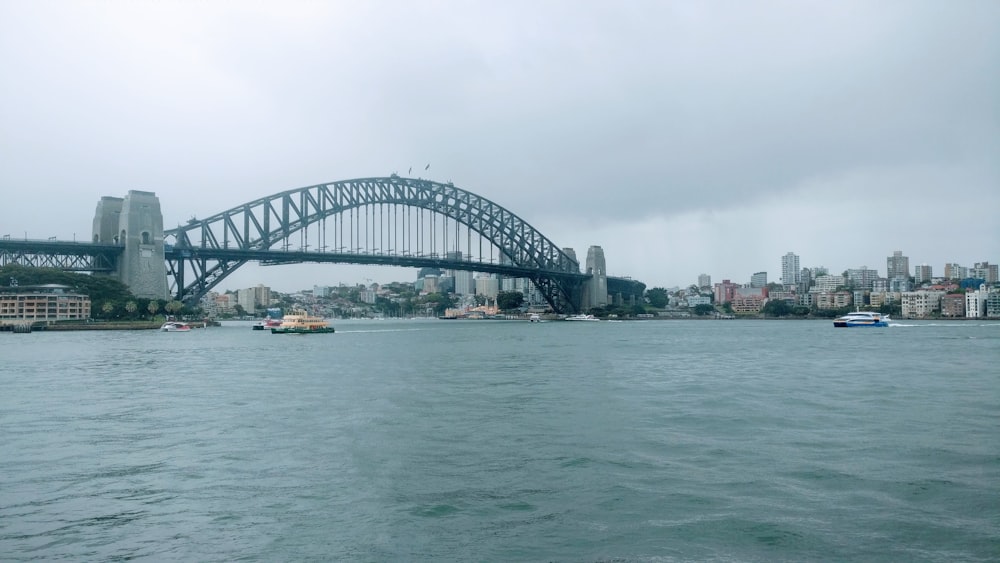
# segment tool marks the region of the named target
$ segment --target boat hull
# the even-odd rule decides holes
[[[843,328],[870,327],[887,327],[888,323],[884,321],[864,322],[866,321],[842,321],[834,320],[834,327]]]
[[[327,333],[334,333],[336,328],[330,327],[304,328],[291,327],[293,328],[275,327],[270,329],[272,334],[304,334]]]

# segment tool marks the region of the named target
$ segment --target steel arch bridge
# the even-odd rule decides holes
[[[202,220],[192,219],[185,225],[164,231],[165,254],[170,292],[178,299],[189,302],[198,300],[236,269],[252,260],[266,265],[308,262],[331,262],[440,268],[495,273],[530,279],[556,312],[580,311],[583,285],[592,276],[581,273],[578,262],[513,212],[487,199],[448,183],[393,176],[346,180],[289,190],[249,202]]]

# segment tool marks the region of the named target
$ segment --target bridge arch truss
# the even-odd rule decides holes
[[[505,207],[454,185],[393,175],[340,181],[289,190],[249,202],[202,220],[191,219],[186,225],[164,231],[168,277],[171,293],[188,302],[199,299],[240,266],[250,261],[272,264],[299,262],[334,262],[440,268],[497,273],[530,279],[553,309],[559,312],[575,312],[580,308],[583,283],[590,277],[579,272],[579,264],[539,231]]]

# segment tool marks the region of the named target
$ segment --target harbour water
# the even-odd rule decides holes
[[[1000,322],[900,323],[885,329],[834,329],[829,321],[669,321],[588,323],[400,320],[336,322],[337,334],[281,337],[236,324],[184,333],[114,332],[0,334],[0,560],[273,561],[779,561],[783,560],[998,561],[1000,554]]]

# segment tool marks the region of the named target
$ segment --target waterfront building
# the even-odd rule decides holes
[[[872,290],[874,282],[878,278],[878,274],[877,270],[867,268],[867,266],[862,266],[859,268],[847,270],[847,280],[855,289]]]
[[[470,295],[475,293],[475,285],[472,271],[460,270],[454,270],[455,289],[454,292],[459,295]]]
[[[732,283],[729,279],[724,279],[721,283],[714,284],[714,297],[716,305],[732,301],[735,292],[739,287],[739,285]]]
[[[871,292],[886,292],[890,290],[890,286],[888,278],[877,278],[872,281]]]
[[[968,277],[968,268],[961,266],[956,263],[946,263],[944,267],[944,275],[945,279],[958,280],[964,279]]]
[[[48,322],[68,320],[85,320],[90,318],[91,310],[91,301],[90,296],[74,293],[71,287],[57,284],[44,284],[46,285],[0,287],[0,324],[19,322]]]
[[[801,281],[800,262],[800,257],[792,252],[789,252],[783,256],[781,261],[782,265],[782,270],[781,283],[787,287],[796,285]]]
[[[256,307],[265,309],[271,305],[271,288],[262,284],[259,284],[253,288]]]
[[[814,289],[819,292],[833,292],[846,285],[846,281],[843,276],[826,274],[828,275],[824,275],[818,276],[815,281]]]
[[[245,288],[237,290],[236,295],[236,303],[243,309],[246,314],[255,314],[256,308],[255,292],[253,288]]]
[[[710,274],[700,274],[698,277],[698,288],[712,288],[711,278]]]
[[[495,299],[499,291],[499,281],[493,274],[480,274],[475,280],[476,290],[476,294],[483,296],[489,299]]]
[[[840,309],[852,306],[852,300],[853,296],[852,292],[844,291],[838,291],[836,292],[819,292],[816,296],[816,307],[819,309]]]
[[[967,292],[965,296],[966,300],[966,318],[982,318],[986,316],[986,307],[988,294],[988,290],[986,284],[981,284],[979,290]]]
[[[433,293],[439,293],[439,275],[433,274],[428,274],[423,277],[423,292],[428,294]]]
[[[856,307],[860,307],[864,305],[868,302],[869,291],[860,289],[856,289],[852,291],[852,300]]]
[[[907,256],[903,256],[902,251],[894,251],[892,256],[887,257],[887,278],[892,279],[907,279],[910,277],[909,272],[909,259]]]
[[[811,308],[815,305],[816,301],[816,295],[819,295],[815,292],[799,292],[797,299],[797,304],[803,306]]]
[[[941,315],[944,317],[951,317],[955,318],[960,317],[965,317],[965,308],[966,298],[965,294],[946,294],[941,297]]]
[[[915,266],[914,271],[914,281],[916,284],[920,284],[924,282],[928,282],[932,280],[932,267],[926,264],[923,264]]]
[[[734,291],[734,298],[739,297],[745,297],[758,296],[762,298],[768,298],[768,289],[766,285],[759,287],[749,286],[737,287]]]
[[[886,292],[871,292],[868,296],[868,301],[870,308],[877,309],[882,306],[885,302]]]
[[[769,300],[774,300],[776,299],[783,300],[793,305],[797,303],[797,293],[793,291],[788,291],[780,290],[772,291],[768,290],[768,294],[767,295]]]
[[[989,262],[979,262],[981,263],[976,263],[969,273],[970,277],[984,280],[987,284],[998,283],[998,264],[989,264]]]
[[[767,272],[755,272],[751,277],[750,286],[756,288],[761,288],[767,286]]]
[[[901,296],[901,313],[903,317],[925,317],[930,315],[934,312],[940,310],[940,301],[944,293],[937,291],[915,291],[911,292],[903,292]]]
[[[1000,291],[991,291],[987,294],[986,305],[986,316],[990,318],[1000,318]]]
[[[900,292],[911,291],[913,288],[909,278],[898,278],[891,278],[888,280],[889,286],[889,290],[895,292]]]
[[[759,294],[751,294],[749,295],[736,295],[730,303],[732,311],[737,314],[756,314],[760,312],[767,299]]]
[[[811,287],[813,279],[812,272],[809,268],[803,268],[799,275],[799,282],[797,286],[797,290],[800,295],[803,294],[808,293],[810,287]]]
[[[475,291],[475,287],[473,279],[473,272],[466,270],[448,270],[444,273],[454,278],[453,292],[458,295],[472,295]],[[466,261],[471,260],[471,256],[465,255],[460,251],[450,251],[446,253],[446,259],[456,261]]]
[[[234,296],[230,294],[217,294],[214,299],[216,311],[220,314],[232,314],[234,311],[236,302]]]
[[[691,295],[686,297],[687,306],[691,308],[695,307],[699,305],[711,305],[711,297],[707,295],[702,295]]]

